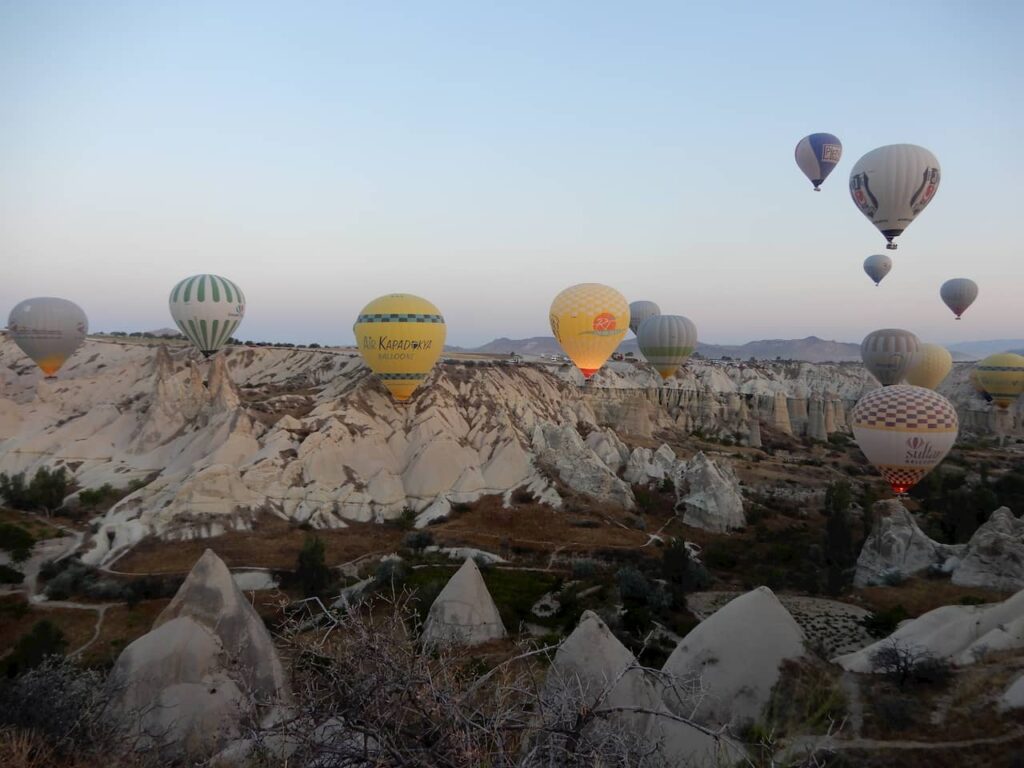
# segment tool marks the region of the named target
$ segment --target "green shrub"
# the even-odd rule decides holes
[[[24,574],[17,570],[7,565],[0,565],[0,584],[12,584],[16,585],[22,583],[24,579]]]
[[[325,592],[332,583],[332,574],[325,562],[325,548],[323,540],[316,536],[307,536],[298,557],[295,577],[305,597],[317,596]]]
[[[11,476],[0,473],[0,495],[9,507],[25,511],[43,511],[52,512],[60,508],[67,493],[69,482],[64,468],[53,470],[43,467],[38,469],[31,482],[26,483],[24,473]]]
[[[892,634],[901,622],[910,617],[905,609],[901,604],[894,607],[873,613],[861,620],[862,626],[874,637],[886,637]]]
[[[579,580],[583,580],[591,578],[597,574],[599,570],[598,564],[595,560],[587,558],[574,558],[571,563],[572,578]]]
[[[19,525],[8,523],[0,523],[0,548],[8,552],[15,563],[20,563],[27,559],[35,542],[31,534]]]
[[[65,654],[67,644],[66,640],[61,630],[49,620],[42,620],[34,625],[30,632],[20,638],[17,642],[13,650],[3,661],[4,672],[9,679],[41,664],[48,656]]]

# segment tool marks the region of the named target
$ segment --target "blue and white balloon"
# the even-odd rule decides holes
[[[834,135],[826,133],[817,133],[804,137],[797,145],[795,151],[795,159],[797,164],[814,186],[814,191],[820,191],[820,186],[842,158],[842,146],[840,140]]]

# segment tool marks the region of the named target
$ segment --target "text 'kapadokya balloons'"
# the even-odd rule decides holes
[[[905,377],[908,384],[933,390],[937,388],[946,377],[952,369],[953,361],[951,353],[945,348],[939,345],[930,343],[922,343],[913,356]]]
[[[985,358],[976,367],[977,381],[995,404],[1002,409],[1008,409],[1024,391],[1024,356],[1012,353],[999,353]]]
[[[588,380],[605,362],[621,341],[630,323],[630,310],[625,298],[613,288],[598,283],[583,283],[566,288],[555,297],[550,308],[549,319],[553,334],[567,355],[579,369]]]
[[[942,300],[953,312],[958,320],[977,298],[978,292],[978,286],[974,281],[966,278],[955,278],[947,281],[940,287],[940,296]]]
[[[884,386],[891,386],[899,383],[904,379],[913,356],[920,344],[915,334],[901,329],[881,329],[871,332],[861,343],[861,354],[864,365],[873,376]]]
[[[898,385],[874,390],[861,398],[852,411],[850,421],[856,442],[865,456],[879,471],[896,493],[902,494],[915,485],[943,460],[955,442],[958,430],[958,418],[955,408],[946,398],[928,389],[907,385]]]
[[[795,149],[795,160],[800,169],[811,182],[815,191],[820,191],[820,186],[841,159],[842,151],[842,146],[838,138],[828,133],[816,133],[805,137],[798,142]]]
[[[643,322],[649,318],[661,314],[661,310],[655,302],[643,300],[630,302],[629,307],[630,316],[629,325],[630,330],[636,335]]]
[[[406,401],[426,378],[443,352],[446,334],[446,324],[438,308],[426,299],[410,294],[390,294],[375,299],[365,306],[359,314],[353,328],[358,349],[364,360],[397,401]]]
[[[8,320],[8,334],[23,352],[36,363],[47,377],[53,377],[67,360],[79,347],[88,333],[88,320],[83,310],[76,304],[65,299],[53,297],[38,297],[22,301],[11,310]]]
[[[207,358],[222,348],[232,336],[242,322],[246,307],[244,295],[234,282],[226,278],[210,274],[201,274],[187,277],[174,286],[169,298],[169,307],[172,318],[181,331]]]
[[[863,265],[863,269],[867,274],[875,283],[876,287],[880,284],[881,280],[891,271],[893,264],[892,259],[888,256],[879,254],[875,254],[866,258]]]
[[[887,240],[887,248],[896,249],[894,238],[900,235],[932,200],[939,186],[941,171],[937,158],[925,148],[909,144],[898,144],[880,147],[865,154],[855,165],[851,172],[849,183],[851,197],[859,209],[879,230]]]
[[[637,336],[640,351],[647,360],[659,373],[663,379],[669,379],[695,350],[697,345],[697,329],[693,322],[686,317],[675,315],[659,315],[647,319],[640,327]]]

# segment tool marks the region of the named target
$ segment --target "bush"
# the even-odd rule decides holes
[[[514,503],[521,504],[526,504],[534,502],[535,500],[534,494],[529,490],[525,488],[518,488],[512,492],[511,499]]]
[[[616,572],[616,583],[621,598],[627,602],[631,601],[642,604],[646,603],[647,597],[651,590],[651,584],[639,570],[631,566],[627,566]]]
[[[24,472],[10,477],[0,472],[0,494],[8,506],[24,511],[36,511],[41,510],[52,512],[60,508],[67,493],[69,483],[65,470],[61,468],[54,470],[44,467],[37,470],[30,483],[26,483]]]
[[[94,489],[84,489],[79,492],[78,497],[79,501],[83,508],[92,510],[98,507],[106,501],[116,498],[121,494],[108,482],[99,487]]]
[[[710,577],[703,565],[692,559],[688,550],[682,540],[677,539],[672,541],[662,554],[662,577],[670,584],[680,588],[685,592],[704,589],[710,584]]]
[[[408,549],[416,551],[422,550],[434,543],[434,538],[432,534],[427,531],[416,531],[406,534],[403,540],[403,546]]]
[[[574,558],[571,563],[572,578],[579,580],[583,580],[591,578],[596,575],[599,570],[598,564],[595,560],[587,558]]]
[[[11,555],[11,559],[16,563],[22,562],[28,558],[35,542],[31,534],[20,526],[10,523],[0,523],[0,549],[6,550]]]
[[[895,731],[906,731],[916,723],[915,711],[919,706],[915,700],[907,697],[886,695],[879,698],[872,705],[878,718],[886,727]]]
[[[899,640],[891,639],[871,654],[870,661],[875,672],[887,675],[902,689],[910,682],[936,685],[945,685],[951,679],[952,671],[949,662],[939,658],[924,647],[907,644]]]
[[[882,582],[885,586],[896,587],[901,585],[906,582],[907,576],[897,569],[890,569],[882,574]]]
[[[861,620],[862,626],[874,637],[887,637],[895,631],[900,623],[909,617],[907,612],[901,604],[896,606],[873,613]]]
[[[402,585],[408,577],[409,573],[409,569],[405,562],[399,559],[387,559],[382,561],[378,564],[375,576],[375,582],[378,587],[396,588]]]
[[[7,565],[0,565],[0,583],[5,584],[21,584],[24,579],[24,574],[17,570]]]
[[[43,620],[36,623],[30,631],[18,640],[13,650],[3,661],[4,672],[8,678],[16,677],[26,671],[38,666],[48,657],[54,655],[64,655],[67,643],[62,631],[49,620]]]
[[[325,548],[323,540],[316,536],[307,536],[302,549],[299,553],[295,577],[305,597],[317,596],[325,592],[332,583],[332,574],[325,562]]]

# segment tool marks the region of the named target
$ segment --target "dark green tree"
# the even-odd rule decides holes
[[[36,667],[47,657],[53,655],[63,655],[66,651],[67,644],[63,633],[58,627],[48,620],[43,620],[36,623],[30,631],[18,640],[13,650],[4,661],[5,673],[7,677],[12,678],[17,676],[29,669]]]
[[[325,592],[332,582],[332,574],[325,562],[325,549],[323,540],[316,536],[307,536],[298,557],[296,572],[296,579],[302,590],[305,597],[317,596]]]

